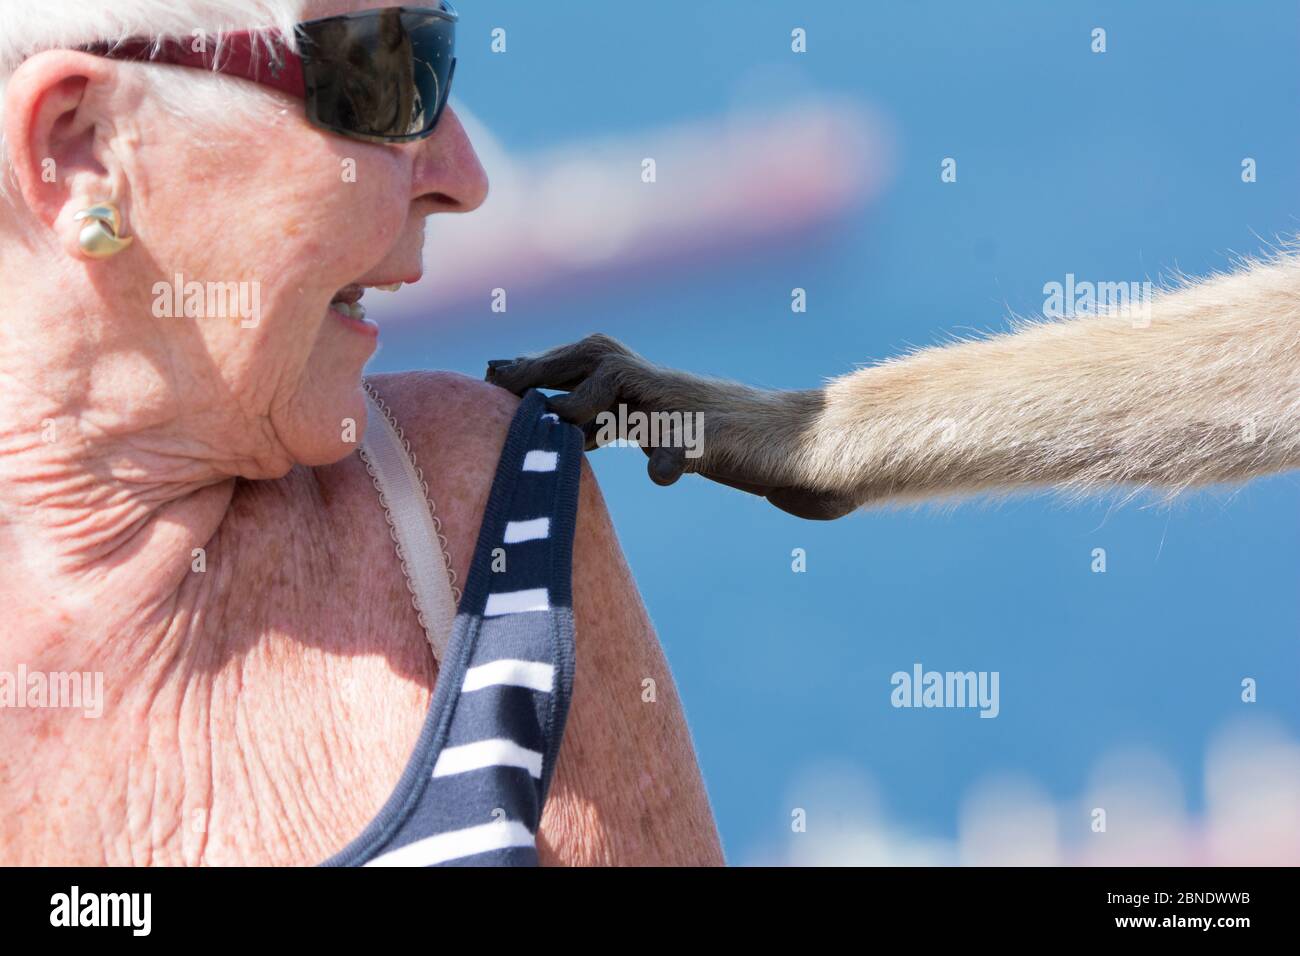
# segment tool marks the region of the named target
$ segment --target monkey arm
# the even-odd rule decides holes
[[[1148,309],[1040,323],[992,338],[929,349],[831,381],[815,441],[805,450],[803,483],[825,489],[848,477],[858,502],[1046,486],[1086,493],[1114,487],[1155,488],[1172,494],[1195,485],[1242,480],[1300,465],[1300,262],[1286,259],[1155,295]]]
[[[604,335],[489,370],[489,379],[517,391],[531,386],[573,389],[553,402],[556,412],[589,427],[599,412],[623,403],[632,409],[703,413],[704,436],[699,457],[687,458],[680,448],[649,448],[651,477],[663,485],[690,471],[764,495],[776,505],[804,517],[833,518],[863,504],[1049,486],[1082,493],[1114,488],[1154,488],[1172,494],[1191,486],[1239,480],[1300,465],[1300,260],[1288,257],[1157,294],[1146,308],[1026,325],[1015,332],[923,350],[853,372],[812,391],[768,392],[657,368]]]

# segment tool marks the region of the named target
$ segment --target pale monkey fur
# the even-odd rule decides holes
[[[818,391],[766,391],[655,367],[603,335],[489,372],[489,378],[513,389],[531,385],[574,389],[555,402],[556,411],[581,423],[620,401],[641,409],[704,413],[703,457],[670,463],[651,459],[651,476],[666,484],[683,470],[725,476],[768,489],[794,488],[836,501],[822,517],[834,517],[860,505],[1052,486],[1073,493],[1149,489],[1170,496],[1190,487],[1243,480],[1300,466],[1300,257],[1286,255],[1155,293],[1146,308],[1027,324],[1005,334],[924,349],[835,378]]]

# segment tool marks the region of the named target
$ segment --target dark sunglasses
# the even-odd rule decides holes
[[[204,39],[130,40],[92,45],[85,51],[112,58],[200,68],[249,80],[304,99],[308,122],[334,133],[369,142],[396,143],[420,140],[431,136],[446,105],[455,68],[455,26],[459,14],[444,0],[436,8],[390,7],[303,22],[294,28],[300,53],[292,53],[276,31],[243,31]]]

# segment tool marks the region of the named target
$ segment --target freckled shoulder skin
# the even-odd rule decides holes
[[[573,585],[577,662],[573,699],[553,784],[539,832],[538,849],[544,865],[711,865],[723,863],[719,839],[680,702],[667,665],[619,545],[593,473],[584,460],[574,550]],[[425,476],[443,528],[458,584],[466,580],[481,520],[507,429],[519,401],[514,395],[487,383],[446,372],[405,372],[369,378],[404,431]],[[657,702],[642,701],[644,679],[655,680]]]

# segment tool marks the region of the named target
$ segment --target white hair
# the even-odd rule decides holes
[[[307,0],[0,0],[0,118],[2,122],[4,90],[11,75],[28,58],[45,50],[76,49],[93,42],[141,39],[157,42],[167,38],[187,38],[198,34],[219,39],[224,32],[253,29],[276,29],[292,43],[293,26],[302,19]],[[220,105],[246,108],[264,94],[249,85],[224,76],[205,76],[193,69],[139,64],[164,107],[178,116],[210,118]],[[0,125],[0,198],[7,192],[11,171]]]

